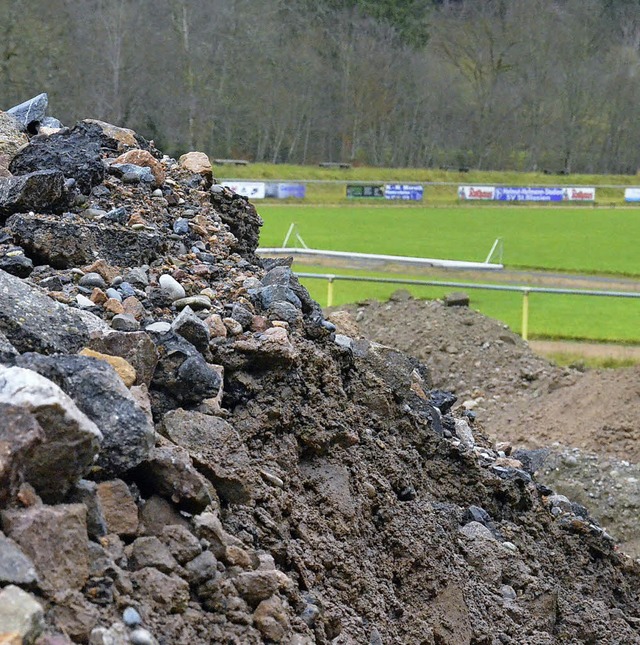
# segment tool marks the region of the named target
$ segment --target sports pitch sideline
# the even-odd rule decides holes
[[[265,223],[261,235],[261,247],[280,246],[292,222],[310,248],[473,261],[484,261],[495,239],[502,238],[504,245],[503,262],[506,268],[564,272],[600,276],[632,278],[640,287],[640,208],[509,206],[495,206],[409,207],[397,204],[373,206],[364,205],[330,206],[257,204]],[[531,338],[561,338],[640,343],[640,301],[614,298],[541,295],[531,296],[529,331]],[[518,295],[474,290],[470,293],[473,307],[508,324],[515,331],[520,331],[521,299]],[[341,282],[335,286],[335,303],[339,304],[371,298],[386,299],[398,286]],[[326,304],[326,282],[310,279],[303,282],[321,304]],[[416,297],[439,298],[452,289],[414,287],[410,289]],[[328,270],[305,266],[299,270],[316,272]],[[388,274],[366,271],[357,273],[380,277]],[[332,269],[328,272],[344,274],[354,272]],[[403,270],[403,277],[417,278],[407,270]],[[480,282],[492,282],[490,272]]]

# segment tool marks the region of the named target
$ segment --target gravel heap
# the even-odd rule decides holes
[[[131,131],[89,120],[66,130],[47,120],[38,96],[24,124],[1,112],[5,177],[0,178],[0,406],[4,421],[0,428],[0,642],[57,645],[74,642],[102,645],[172,643],[315,643],[536,644],[580,642],[640,643],[640,566],[621,552],[585,508],[537,481],[532,475],[536,453],[511,454],[494,448],[474,424],[472,410],[451,411],[457,397],[433,384],[438,375],[414,358],[379,344],[336,332],[285,263],[256,258],[260,219],[251,203],[214,183],[206,155],[194,152],[173,161]]]

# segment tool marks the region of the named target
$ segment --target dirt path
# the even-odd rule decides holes
[[[585,358],[608,358],[618,360],[631,360],[640,362],[640,346],[636,345],[625,345],[602,343],[594,343],[563,341],[530,341],[529,346],[536,354],[547,357],[559,354],[575,355]]]

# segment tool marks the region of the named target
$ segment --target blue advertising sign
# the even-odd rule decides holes
[[[277,198],[281,199],[294,198],[302,199],[305,198],[305,184],[287,183],[278,183],[277,186]]]
[[[404,200],[419,201],[423,199],[424,190],[422,185],[385,184],[384,195],[386,199],[397,199]]]
[[[501,201],[562,201],[565,197],[565,189],[558,187],[501,187],[499,186],[495,188],[495,194],[494,199]]]

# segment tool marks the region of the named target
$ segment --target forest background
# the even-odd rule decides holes
[[[387,167],[468,167],[480,169],[541,170],[568,173],[635,173],[640,165],[640,0],[377,0],[1,0],[0,5],[0,108],[6,109],[43,91],[49,92],[51,114],[68,124],[86,116],[133,128],[172,156],[196,148],[218,157],[301,164],[332,161]]]

